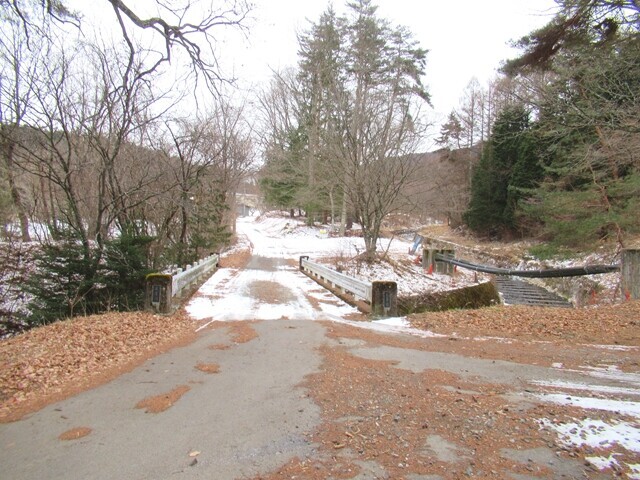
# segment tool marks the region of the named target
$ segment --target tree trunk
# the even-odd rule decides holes
[[[339,236],[344,237],[346,232],[347,214],[347,209],[346,196],[343,192],[342,207],[341,214],[340,227],[340,231]]]
[[[22,241],[28,242],[31,240],[29,232],[29,221],[19,188],[16,183],[15,174],[14,155],[15,145],[12,139],[5,138],[3,142],[3,148],[5,156],[5,161],[7,169],[7,176],[12,200],[16,209],[20,225]]]
[[[330,205],[331,213],[331,225],[332,229],[333,229],[335,222],[335,204],[333,194],[333,189],[330,189],[329,192]]]
[[[228,223],[231,228],[232,234],[235,235],[237,230],[237,215],[238,217],[237,208],[237,201],[235,189],[229,196],[229,201],[228,203],[229,207],[228,212],[229,218]]]

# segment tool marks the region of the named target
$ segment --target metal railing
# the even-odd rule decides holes
[[[178,268],[178,272],[172,275],[172,297],[179,296],[185,288],[189,287],[192,283],[211,271],[218,264],[219,256],[214,254],[199,261],[193,265],[189,265],[183,270]]]
[[[320,264],[309,261],[307,257],[300,257],[300,269],[306,273],[324,281],[336,288],[340,289],[345,293],[349,293],[353,295],[357,298],[365,300],[371,303],[372,299],[372,283],[351,277]]]

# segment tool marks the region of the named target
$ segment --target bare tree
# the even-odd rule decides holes
[[[243,109],[233,106],[227,102],[220,102],[211,109],[208,114],[198,119],[177,119],[164,123],[171,141],[159,147],[163,153],[164,170],[169,173],[162,209],[164,216],[159,231],[159,238],[168,240],[176,250],[177,263],[182,264],[200,256],[203,249],[217,249],[227,241],[229,234],[227,227],[233,228],[235,217],[233,209],[236,190],[240,182],[249,171],[252,163],[252,146],[248,132],[244,127]]]
[[[402,188],[412,177],[417,165],[411,154],[415,152],[426,127],[419,122],[419,107],[414,100],[428,101],[429,97],[420,79],[424,72],[426,52],[415,44],[410,33],[402,28],[393,29],[376,16],[376,8],[367,0],[361,0],[351,5],[353,17],[349,32],[347,55],[348,88],[341,91],[336,99],[338,121],[334,125],[336,137],[333,143],[337,155],[338,179],[343,182],[345,193],[363,230],[367,259],[373,260],[384,217],[392,211]]]
[[[216,83],[224,79],[219,68],[214,33],[221,28],[228,27],[244,30],[246,18],[253,6],[246,0],[224,0],[217,9],[212,2],[208,8],[200,8],[200,4],[192,0],[180,0],[169,2],[159,0],[155,2],[157,15],[147,16],[140,13],[141,8],[134,7],[133,2],[121,0],[103,0],[111,5],[123,39],[128,49],[128,56],[132,63],[140,49],[134,40],[136,31],[145,31],[151,35],[153,43],[161,45],[153,59],[147,66],[147,73],[155,71],[162,65],[174,60],[177,52],[182,52],[189,60],[193,72],[203,75],[208,85],[213,88]],[[71,10],[65,0],[0,0],[0,11],[17,22],[21,23],[28,37],[30,33],[42,29],[42,25],[53,22],[59,24],[70,23],[80,27],[82,23],[82,14]]]
[[[251,136],[252,132],[245,118],[244,106],[235,106],[224,100],[218,102],[208,117],[209,134],[208,151],[219,152],[216,168],[217,180],[224,195],[224,200],[229,212],[228,222],[234,234],[236,231],[236,196],[240,183],[252,172],[254,160],[253,142]]]
[[[6,170],[6,176],[12,202],[18,215],[22,241],[30,241],[28,212],[22,190],[18,184],[18,178],[19,173],[16,167],[15,153],[17,145],[17,135],[27,111],[32,91],[32,83],[38,58],[27,50],[21,30],[14,23],[7,23],[0,33],[0,61],[2,68],[0,75],[0,151]]]

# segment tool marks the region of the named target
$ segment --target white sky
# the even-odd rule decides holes
[[[408,27],[421,47],[428,50],[426,74],[424,79],[432,98],[433,109],[428,109],[427,118],[436,125],[433,130],[434,138],[439,130],[439,125],[458,104],[464,89],[475,76],[483,85],[494,76],[501,61],[515,56],[518,52],[507,45],[510,40],[516,40],[548,22],[556,8],[555,0],[457,0],[453,2],[441,0],[373,0],[379,6],[378,15],[391,23]],[[220,30],[216,32],[223,75],[236,78],[241,96],[251,101],[256,87],[267,84],[273,71],[297,64],[297,34],[308,29],[311,21],[316,22],[331,3],[338,14],[345,14],[347,0],[250,0],[255,7],[247,21],[248,30],[245,37],[235,31]],[[118,28],[108,2],[94,4],[87,10],[85,0],[68,0],[70,5],[79,9],[101,30]],[[154,11],[154,0],[130,0],[140,15]],[[207,5],[210,0],[199,0],[200,5]],[[211,0],[214,5],[220,4],[221,0]]]
[[[494,75],[502,60],[515,56],[517,51],[508,47],[508,42],[519,38],[548,22],[557,6],[553,0],[458,0],[454,2],[439,0],[376,0],[379,16],[388,20],[394,25],[404,25],[412,32],[422,48],[429,50],[425,81],[432,96],[434,121],[439,121],[457,106],[463,90],[474,76],[483,84]],[[223,54],[224,65],[234,65],[234,74],[239,80],[239,84],[244,90],[269,79],[271,69],[278,69],[297,64],[297,33],[308,29],[310,20],[315,22],[331,2],[327,0],[253,0],[254,7],[248,40],[236,39],[226,42]],[[345,13],[345,1],[333,1],[334,8],[338,14]]]

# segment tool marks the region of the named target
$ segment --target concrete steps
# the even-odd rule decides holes
[[[572,304],[562,297],[539,286],[507,276],[496,276],[494,281],[502,299],[504,304],[513,305],[524,305],[546,307],[552,307],[573,308]]]

